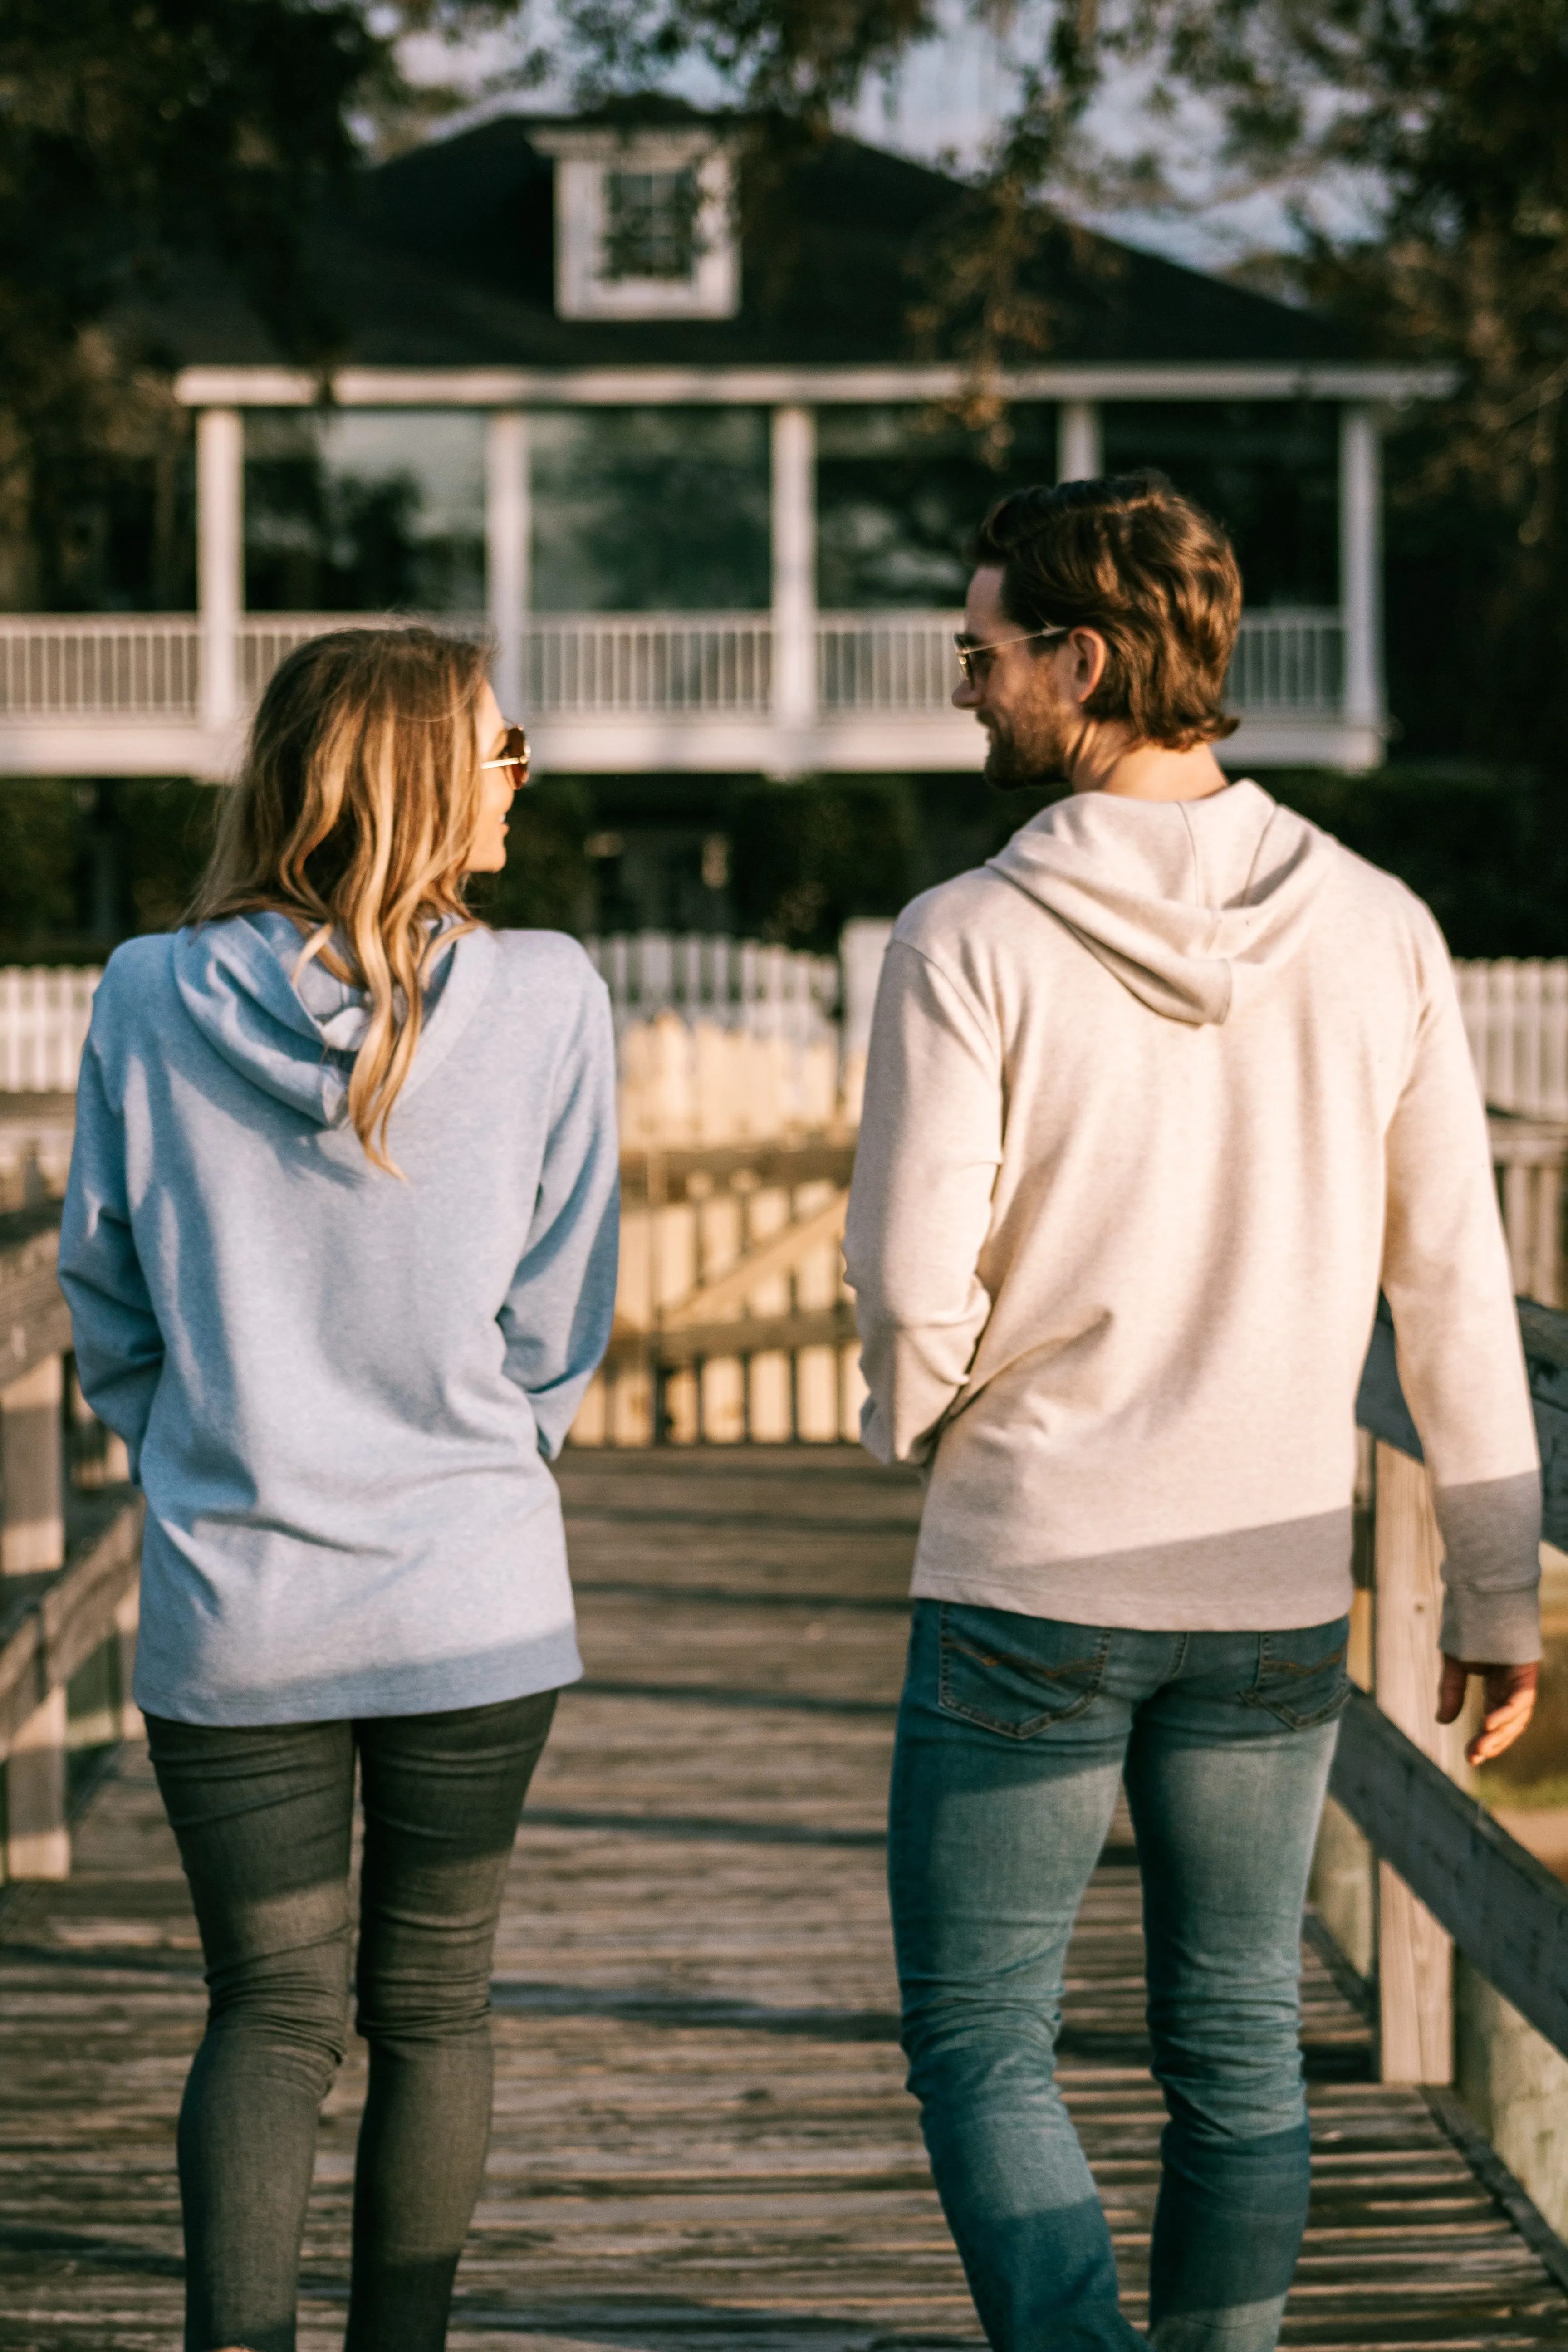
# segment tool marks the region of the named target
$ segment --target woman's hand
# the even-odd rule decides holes
[[[1436,1714],[1437,1723],[1447,1725],[1457,1719],[1464,1705],[1468,1677],[1480,1675],[1484,1683],[1485,1713],[1480,1728],[1466,1748],[1467,1761],[1475,1766],[1493,1759],[1506,1750],[1525,1729],[1534,1707],[1539,1674],[1539,1663],[1503,1664],[1458,1660],[1444,1654]]]

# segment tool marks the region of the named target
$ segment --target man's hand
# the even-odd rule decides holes
[[[1539,1672],[1539,1664],[1500,1664],[1458,1660],[1444,1654],[1436,1714],[1437,1723],[1446,1725],[1457,1720],[1464,1706],[1468,1677],[1480,1675],[1484,1681],[1485,1713],[1480,1729],[1466,1748],[1467,1761],[1475,1766],[1494,1759],[1510,1746],[1525,1729],[1534,1707]]]

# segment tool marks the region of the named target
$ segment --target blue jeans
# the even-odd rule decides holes
[[[1142,1873],[1150,2035],[1167,2114],[1151,2265],[1149,2340],[1163,2352],[1270,2352],[1305,2226],[1310,2141],[1299,2042],[1300,1921],[1346,1680],[1347,1620],[1284,1633],[1161,1633],[1089,1627],[968,1605],[920,1601],[915,1610],[890,1794],[889,1875],[907,2054],[934,2177],[989,2343],[999,2352],[1118,2352],[1145,2341],[1120,2314],[1112,2241],[1054,2075],[1068,1937],[1125,1778]]]

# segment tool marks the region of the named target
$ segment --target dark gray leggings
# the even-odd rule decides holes
[[[489,1984],[496,1922],[522,1801],[553,1717],[554,1692],[495,1705],[424,1716],[256,1727],[205,1727],[149,1717],[150,1752],[184,1866],[202,1937],[210,2011],[180,2112],[178,2156],[187,2261],[186,2352],[240,2345],[254,2352],[295,2352],[298,2271],[320,2108],[345,2049],[352,1933],[348,1876],[357,1750],[365,1822],[355,2022],[370,2047],[369,2087],[355,2165],[351,2303],[344,2352],[441,2352],[458,2260],[482,2178],[493,2095]]]

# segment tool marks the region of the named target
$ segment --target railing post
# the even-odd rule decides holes
[[[1434,1721],[1439,1663],[1442,1549],[1424,1465],[1380,1440],[1375,1452],[1375,1695],[1379,1707],[1421,1750],[1451,1772],[1463,1752],[1459,1727],[1443,1728]],[[1380,2073],[1384,2081],[1447,2084],[1452,2081],[1454,2043],[1453,1949],[1451,1939],[1387,1863],[1379,1862],[1377,1950]]]
[[[53,1355],[0,1390],[0,1486],[4,1491],[0,1514],[0,1575],[28,1575],[57,1570],[64,1560],[63,1479],[64,1452],[63,1360]]]
[[[61,1880],[70,1875],[70,1847],[67,1816],[67,1696],[64,1685],[55,1685],[13,1741],[5,1764],[6,1788],[5,1876],[11,1880]]]
[[[1363,404],[1347,404],[1342,408],[1340,437],[1340,572],[1344,653],[1342,717],[1347,725],[1366,730],[1366,766],[1381,759],[1384,711],[1382,670],[1381,554],[1381,471],[1378,427],[1372,409]]]
[[[1062,482],[1091,479],[1100,476],[1104,468],[1100,404],[1086,400],[1067,400],[1059,405],[1058,419],[1058,480]]]
[[[139,1585],[133,1585],[114,1611],[114,1635],[118,1648],[119,1737],[123,1739],[139,1739],[144,1733],[143,1718],[132,1695],[139,1622],[140,1598]]]
[[[816,640],[815,416],[810,408],[791,404],[774,409],[772,425],[772,716],[775,744],[775,773],[798,774],[809,761],[809,746],[817,714]]]
[[[493,677],[494,688],[504,716],[523,720],[523,638],[527,622],[531,533],[528,421],[525,412],[506,409],[489,415],[487,435],[487,599],[489,618],[497,644]]]
[[[196,430],[198,603],[201,626],[201,718],[204,728],[221,733],[230,727],[239,713],[238,632],[244,606],[243,435],[241,412],[231,408],[209,408],[199,412]]]
[[[5,1578],[47,1574],[63,1564],[64,1388],[62,1358],[52,1355],[0,1391],[0,1570]],[[5,1875],[12,1879],[58,1879],[69,1874],[69,1838],[67,1824],[67,1696],[63,1684],[49,1690],[13,1741],[5,1763]]]

